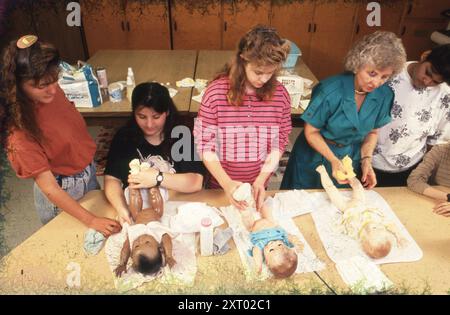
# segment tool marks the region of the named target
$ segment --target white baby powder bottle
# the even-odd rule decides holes
[[[208,217],[206,217],[201,220],[200,235],[200,247],[201,251],[200,251],[202,256],[211,256],[213,253],[213,229],[212,220]]]
[[[127,97],[130,103],[131,103],[132,95],[135,85],[135,80],[133,71],[131,67],[128,67],[127,79],[126,83],[127,91]]]

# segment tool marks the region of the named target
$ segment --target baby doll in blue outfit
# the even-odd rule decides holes
[[[248,252],[253,258],[257,272],[261,274],[263,261],[269,269],[276,278],[286,278],[292,275],[297,268],[297,255],[296,250],[302,252],[304,245],[296,236],[287,234],[285,230],[276,224],[272,214],[272,210],[268,205],[263,205],[261,209],[261,219],[255,221],[252,211],[248,209],[241,212],[243,222],[248,231],[250,231],[250,240],[254,247]]]

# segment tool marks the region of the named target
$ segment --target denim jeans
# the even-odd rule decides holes
[[[69,176],[57,175],[55,176],[56,180],[61,188],[70,195],[73,199],[78,200],[84,196],[88,192],[92,190],[99,189],[100,187],[96,177],[96,170],[95,163],[91,162],[83,171],[77,174]],[[42,192],[36,183],[34,183],[34,202],[39,218],[44,225],[57,216],[61,211],[61,209],[52,204]]]

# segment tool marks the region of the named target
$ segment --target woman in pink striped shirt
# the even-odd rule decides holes
[[[265,190],[269,179],[286,147],[291,129],[290,100],[288,92],[276,79],[276,75],[286,58],[289,51],[289,44],[279,37],[275,29],[262,26],[256,26],[246,33],[240,41],[234,58],[207,88],[203,97],[194,129],[195,141],[199,155],[212,176],[207,184],[208,188],[223,188],[232,204],[242,210],[246,205],[244,201],[239,202],[232,198],[233,191],[244,182],[252,184],[257,210],[261,207],[265,197]]]

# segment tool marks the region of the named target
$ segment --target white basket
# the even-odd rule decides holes
[[[296,108],[296,109],[300,107],[300,102],[302,94],[303,94],[304,86],[303,78],[299,76],[278,76],[277,79],[287,90],[291,98],[291,107]]]

